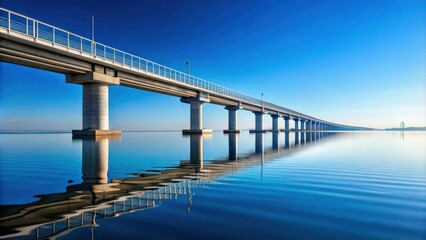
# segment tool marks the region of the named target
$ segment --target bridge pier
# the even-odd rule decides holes
[[[109,85],[119,85],[119,79],[110,75],[107,75],[106,69],[98,66],[96,66],[95,71],[86,74],[70,75],[66,75],[66,82],[77,84],[81,84],[83,88],[82,115],[82,130],[73,130],[72,134],[74,138],[80,138],[85,137],[96,138],[96,136],[121,136],[121,130],[109,130],[109,110],[108,106],[109,102]],[[104,73],[100,72],[104,71]]]
[[[187,129],[183,130],[183,134],[211,134],[213,130],[209,129],[203,129],[202,112],[202,104],[206,102],[210,102],[209,98],[208,97],[204,97],[199,94],[197,97],[181,98],[181,102],[190,104],[190,129]]]
[[[237,111],[241,108],[238,106],[228,106],[224,108],[227,110],[228,110],[228,129],[224,130],[224,133],[240,133],[240,131],[237,126],[238,126],[238,121]]]
[[[306,123],[306,130],[310,131],[312,128],[312,121],[311,120],[307,120]]]
[[[297,118],[293,118],[293,119],[295,123],[295,131],[298,131],[299,129],[299,119]]]
[[[261,111],[257,111],[259,112],[253,112],[255,115],[255,128],[254,130],[250,130],[250,133],[260,133],[267,132],[267,131],[263,129],[263,114],[265,114]]]
[[[289,123],[290,117],[286,116],[284,117],[285,123],[285,131],[288,132],[290,131],[290,127]]]
[[[301,126],[300,130],[303,131],[305,130],[305,119],[302,119],[300,120]]]
[[[279,131],[278,126],[278,120],[279,116],[277,115],[271,115],[272,121],[272,130],[273,132],[277,132]]]

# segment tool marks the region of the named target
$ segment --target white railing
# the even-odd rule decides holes
[[[252,104],[279,112],[288,114],[306,119],[328,123],[310,116],[267,102],[257,99],[241,93],[219,85],[174,69],[108,46],[67,31],[42,22],[11,11],[0,7],[0,28],[6,29],[9,33],[12,32],[18,33],[38,39],[52,44],[52,46],[61,46],[69,50],[77,51],[83,54],[112,64],[131,69],[144,72],[162,77],[214,93],[224,95],[240,101]]]

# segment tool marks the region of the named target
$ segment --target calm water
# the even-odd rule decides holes
[[[53,236],[63,239],[294,239],[426,239],[426,132],[355,132],[303,134],[251,134],[244,132],[238,135],[225,135],[217,131],[210,137],[185,137],[177,132],[125,132],[120,139],[72,140],[70,133],[0,133],[0,238],[32,239]]]

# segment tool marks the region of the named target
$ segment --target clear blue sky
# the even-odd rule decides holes
[[[400,0],[266,1],[128,1],[100,1],[62,0],[46,1],[0,0],[0,6],[90,38],[91,24],[82,17],[89,15],[96,15],[96,40],[105,44],[186,72],[185,60],[190,59],[192,74],[259,98],[263,91],[266,100],[320,118],[345,124],[382,128],[395,126],[404,120],[408,126],[426,126],[426,2],[421,0]],[[65,83],[64,75],[0,62],[0,129],[81,129],[81,86]],[[189,106],[180,102],[178,98],[124,87],[110,87],[110,129],[182,129],[189,127]],[[223,130],[227,124],[227,112],[220,106],[204,104],[204,127]],[[254,115],[242,110],[239,114],[239,124],[242,129],[252,128],[254,124]],[[265,116],[265,124],[270,127],[270,117]]]

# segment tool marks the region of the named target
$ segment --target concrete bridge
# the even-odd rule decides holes
[[[290,131],[289,121],[294,121],[296,131],[329,130],[350,130],[365,129],[359,127],[340,124],[316,118],[278,105],[263,101],[191,75],[102,44],[78,35],[6,9],[0,7],[0,60],[13,63],[60,73],[66,75],[66,83],[82,84],[83,94],[82,129],[73,131],[73,135],[120,135],[121,130],[109,130],[108,95],[109,87],[117,85],[146,90],[179,97],[182,102],[190,105],[190,128],[182,133],[210,133],[211,130],[203,128],[202,107],[204,103],[209,103],[221,105],[229,112],[228,127],[224,132],[229,133],[239,133],[237,115],[238,110],[252,111],[255,115],[255,129],[251,132],[261,132],[265,131],[263,124],[263,114],[271,115],[272,123],[272,131],[279,131],[278,126],[279,119],[285,119],[285,131]]]
[[[189,211],[192,203],[191,194],[197,188],[213,183],[225,175],[231,174],[245,168],[258,166],[281,157],[293,154],[315,144],[319,143],[336,134],[332,132],[297,132],[291,133],[271,133],[272,139],[272,149],[265,151],[263,133],[256,133],[254,151],[243,156],[237,152],[238,147],[238,135],[234,133],[228,134],[229,146],[229,153],[227,157],[205,163],[203,157],[203,135],[190,135],[190,153],[189,160],[181,161],[177,167],[168,167],[163,170],[152,170],[148,169],[143,172],[132,173],[130,177],[108,180],[109,142],[114,139],[110,136],[98,136],[96,140],[82,139],[82,183],[67,186],[65,192],[38,195],[39,200],[28,204],[12,205],[0,205],[0,238],[8,238],[29,235],[36,239],[60,235],[79,227],[95,227],[97,219],[116,217],[124,213],[158,207],[162,201],[169,199],[176,199],[180,194],[188,198],[188,206],[185,210]],[[284,145],[278,142],[284,140]]]

